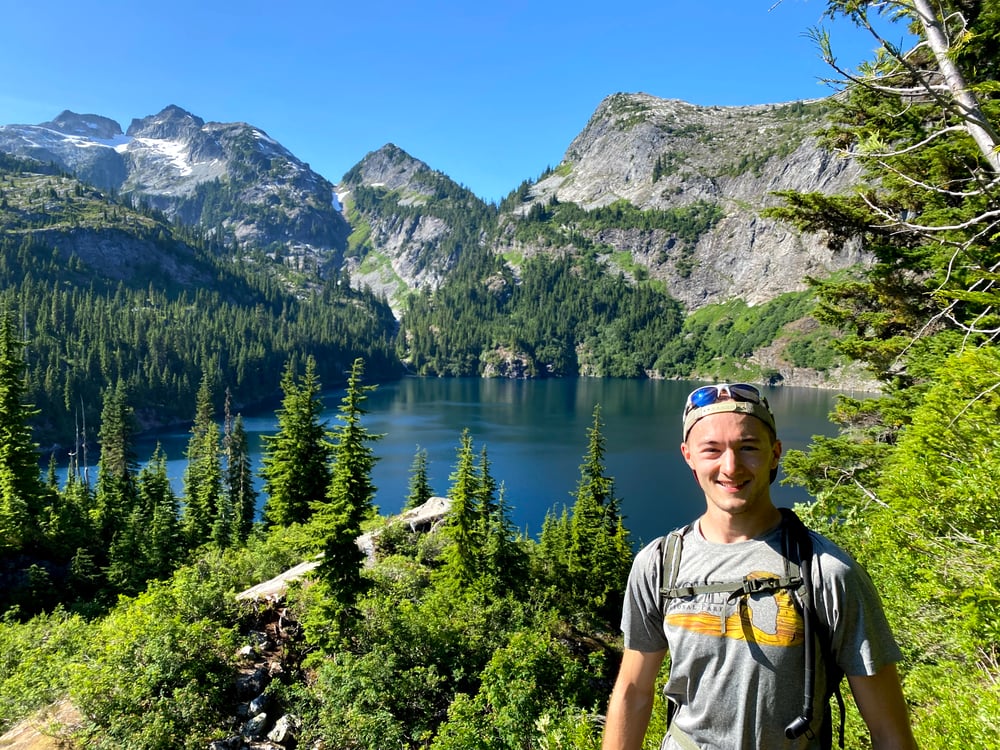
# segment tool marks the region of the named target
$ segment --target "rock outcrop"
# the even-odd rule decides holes
[[[560,167],[536,183],[518,212],[526,213],[533,203],[555,199],[592,209],[623,199],[642,209],[669,210],[702,201],[719,206],[724,217],[680,257],[670,234],[659,230],[597,231],[593,239],[618,251],[628,251],[635,262],[647,268],[651,277],[664,280],[671,294],[691,309],[737,297],[753,304],[764,302],[784,292],[803,289],[806,275],[820,275],[867,261],[857,244],[834,252],[819,236],[804,234],[760,215],[762,209],[776,204],[775,190],[834,193],[846,191],[860,178],[857,165],[822,148],[813,133],[824,123],[825,102],[733,107],[703,107],[641,94],[616,94],[603,101],[582,132],[570,143]]]

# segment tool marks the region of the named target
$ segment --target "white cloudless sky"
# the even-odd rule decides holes
[[[175,104],[208,121],[247,122],[262,129],[334,183],[367,153],[391,142],[489,200],[497,200],[559,160],[604,97],[617,92],[638,92],[705,105],[763,104],[823,97],[833,92],[820,81],[831,74],[806,32],[819,25],[830,31],[839,61],[851,67],[872,57],[876,44],[866,31],[822,18],[826,3],[816,0],[744,0],[490,1],[314,0],[175,0],[168,2],[5,0],[0,13],[0,124],[32,124],[50,120],[65,109],[111,117],[123,126]],[[905,28],[891,29],[891,40],[903,40]]]

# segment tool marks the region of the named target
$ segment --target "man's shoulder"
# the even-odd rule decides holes
[[[818,574],[821,579],[830,582],[837,580],[841,581],[841,585],[849,585],[852,580],[860,579],[868,580],[868,573],[847,550],[825,535],[810,528],[809,532],[813,548],[813,567],[814,575]]]

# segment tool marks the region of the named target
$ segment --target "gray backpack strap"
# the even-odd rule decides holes
[[[720,629],[722,634],[726,633],[730,605],[743,596],[782,589],[800,589],[803,583],[799,563],[790,557],[786,548],[784,556],[784,575],[759,578],[744,578],[738,581],[682,586],[677,585],[684,535],[692,526],[688,525],[667,535],[662,544],[661,581],[660,597],[661,613],[665,621],[668,599],[687,597],[704,594],[725,593],[729,595],[720,615]]]
[[[667,599],[676,597],[675,588],[680,565],[683,542],[683,536],[690,527],[689,525],[674,530],[662,538],[661,544],[660,607],[661,613],[665,620]]]

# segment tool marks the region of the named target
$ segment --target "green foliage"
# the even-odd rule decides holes
[[[551,257],[538,255],[524,261],[519,285],[508,279],[510,271],[493,263],[489,268],[470,265],[467,271],[456,269],[455,283],[449,281],[436,292],[412,298],[407,305],[400,341],[406,344],[405,354],[417,372],[425,374],[478,375],[489,358],[485,353],[499,349],[522,353],[531,372],[540,376],[568,376],[582,373],[629,377],[644,376],[664,346],[680,329],[682,318],[680,304],[649,284],[635,286],[606,273],[596,258],[591,255]]]
[[[496,651],[483,671],[479,692],[473,697],[459,695],[449,708],[449,716],[431,747],[435,750],[457,750],[470,747],[511,750],[534,745],[541,735],[555,731],[550,725],[552,715],[560,713],[563,706],[590,706],[602,701],[604,697],[599,687],[588,673],[588,664],[573,654],[562,639],[542,628],[521,630],[513,634],[508,643]]]
[[[656,360],[655,369],[668,376],[682,377],[692,374],[713,374],[748,379],[760,379],[763,374],[748,367],[747,360],[754,351],[786,335],[789,340],[785,353],[796,365],[826,369],[839,360],[834,350],[834,335],[831,330],[821,327],[810,335],[804,335],[788,330],[789,324],[805,319],[813,312],[815,303],[813,294],[809,292],[791,292],[779,296],[765,303],[751,307],[741,300],[733,300],[721,304],[704,306],[685,318],[682,332],[666,345]]]
[[[408,510],[422,505],[433,496],[433,491],[429,484],[427,451],[417,446],[410,472],[409,491],[404,509]]]
[[[224,493],[233,515],[228,535],[231,540],[237,542],[245,542],[252,529],[256,511],[257,495],[253,481],[253,470],[247,435],[243,423],[242,416],[238,414],[233,418],[230,407],[230,395],[227,391],[222,449],[225,460]],[[220,518],[216,524],[225,520]],[[219,535],[213,532],[214,537]]]
[[[565,565],[576,605],[586,603],[586,609],[581,613],[598,621],[612,621],[621,610],[625,585],[632,558],[632,551],[628,533],[623,526],[619,500],[615,495],[613,479],[605,474],[605,440],[601,432],[600,405],[594,407],[592,427],[588,430],[588,450],[580,469],[581,473],[569,528],[569,543]]]
[[[914,413],[912,423],[902,431],[898,446],[885,465],[878,494],[886,506],[872,515],[873,556],[884,577],[893,584],[899,625],[909,643],[917,648],[918,660],[936,662],[952,659],[961,664],[976,663],[988,673],[997,658],[1000,639],[1000,567],[995,552],[1000,545],[1000,463],[997,452],[1000,445],[1000,355],[992,347],[958,355],[945,363]],[[893,549],[892,556],[877,555],[878,549]],[[909,597],[900,596],[908,588]]]
[[[298,377],[293,361],[287,362],[281,383],[284,396],[281,409],[277,411],[278,429],[275,435],[264,437],[265,452],[262,462],[261,475],[264,480],[264,490],[268,497],[264,512],[266,523],[283,526],[306,521],[312,515],[313,505],[326,495],[331,478],[330,463],[334,450],[328,439],[325,424],[320,421],[323,407],[320,397],[321,389],[314,358],[310,355],[306,360],[304,375]]]
[[[214,537],[213,530],[221,514],[223,523],[220,528],[222,538],[214,540],[227,547],[229,524],[225,523],[232,517],[231,508],[227,520],[223,507],[222,470],[220,454],[220,434],[215,418],[215,409],[212,403],[212,390],[211,377],[207,372],[203,376],[197,393],[195,415],[186,454],[187,461],[184,477],[184,492],[185,498],[184,525],[190,546],[196,547]]]
[[[480,572],[480,552],[482,548],[481,528],[477,522],[479,510],[478,493],[480,489],[476,473],[475,460],[471,435],[467,428],[462,434],[454,471],[450,478],[452,483],[448,493],[451,505],[446,527],[448,543],[445,553],[445,565],[443,571],[460,589],[468,588],[475,582]]]
[[[843,398],[833,418],[842,426],[839,437],[816,441],[808,453],[790,453],[783,463],[787,474],[817,494],[817,502],[803,512],[864,562],[878,587],[905,656],[901,670],[919,744],[924,747],[995,747],[1000,725],[998,670],[1000,571],[996,563],[997,535],[1000,362],[996,349],[996,197],[975,187],[996,180],[995,149],[984,149],[965,133],[967,105],[946,96],[900,96],[900,91],[924,89],[937,63],[926,46],[904,60],[888,42],[860,72],[880,85],[855,84],[830,103],[832,120],[823,137],[829,147],[854,152],[867,177],[854,196],[786,195],[780,215],[803,228],[826,230],[834,247],[855,236],[873,253],[876,262],[859,274],[813,282],[819,301],[816,318],[845,332],[838,349],[862,363],[884,382],[883,397],[864,402]],[[966,93],[978,95],[983,121],[994,142],[998,115],[995,52],[999,15],[983,4],[946,3],[932,8],[946,26],[965,29],[948,55],[965,79]],[[830,2],[828,11],[864,25],[877,4]],[[857,747],[867,739],[855,713],[848,729]],[[816,35],[826,57],[833,60],[828,38]],[[911,30],[925,38],[922,21],[914,16]]]
[[[273,400],[278,385],[273,376],[293,356],[317,356],[320,376],[329,383],[340,382],[354,357],[363,355],[373,375],[392,378],[401,371],[392,350],[391,333],[397,325],[387,304],[367,291],[355,291],[336,277],[304,287],[285,283],[286,271],[255,251],[222,244],[222,232],[211,237],[173,224],[152,210],[135,210],[69,178],[52,176],[39,166],[29,173],[0,168],[8,207],[0,210],[0,309],[17,311],[18,324],[31,335],[32,356],[27,368],[28,399],[40,411],[31,421],[43,443],[71,444],[81,423],[97,424],[103,391],[121,381],[141,409],[144,423],[169,424],[188,421],[202,372],[213,371],[231,390],[234,402],[247,405]],[[118,245],[128,264],[109,268],[107,259],[72,250],[93,236]],[[30,198],[36,189],[42,195],[54,190],[59,198]]]
[[[323,558],[317,572],[331,607],[343,615],[353,612],[358,597],[367,587],[367,581],[362,575],[361,568],[365,558],[356,541],[362,530],[362,523],[374,513],[373,502],[376,489],[372,483],[371,472],[376,460],[371,444],[382,436],[367,432],[360,420],[366,412],[363,405],[368,395],[376,386],[362,384],[364,363],[359,359],[353,363],[346,391],[339,408],[338,420],[342,423],[332,430],[333,446],[333,470],[325,500],[313,502],[317,528],[323,539]]]
[[[811,333],[791,340],[785,348],[785,354],[794,367],[815,369],[821,372],[831,369],[841,360],[840,354],[828,329],[819,329]]]
[[[137,599],[118,608],[95,627],[88,660],[72,667],[70,693],[77,707],[97,725],[88,740],[89,747],[130,747],[152,748],[203,747],[215,728],[223,723],[233,676],[225,660],[236,646],[232,633],[207,620],[185,617],[176,592],[165,586],[155,585]]]
[[[0,627],[0,688],[0,735],[18,720],[62,698],[68,686],[67,664],[84,651],[89,638],[89,626],[80,616],[68,614],[65,610],[56,610],[50,614],[37,616],[24,623],[18,623],[13,617],[4,618]]]
[[[0,555],[15,554],[31,548],[40,541],[36,522],[47,494],[42,485],[38,465],[36,446],[32,441],[29,421],[36,412],[26,403],[27,391],[25,380],[24,342],[16,336],[14,318],[3,310],[0,314],[0,447]]]
[[[663,230],[682,243],[693,245],[723,218],[724,213],[719,205],[705,201],[697,201],[691,204],[667,210],[641,209],[623,198],[606,206],[587,210],[577,204],[559,202],[554,197],[547,206],[537,201],[516,227],[515,236],[525,242],[543,240],[554,246],[573,245],[580,250],[594,249],[594,242],[586,238],[589,233],[610,229]]]

